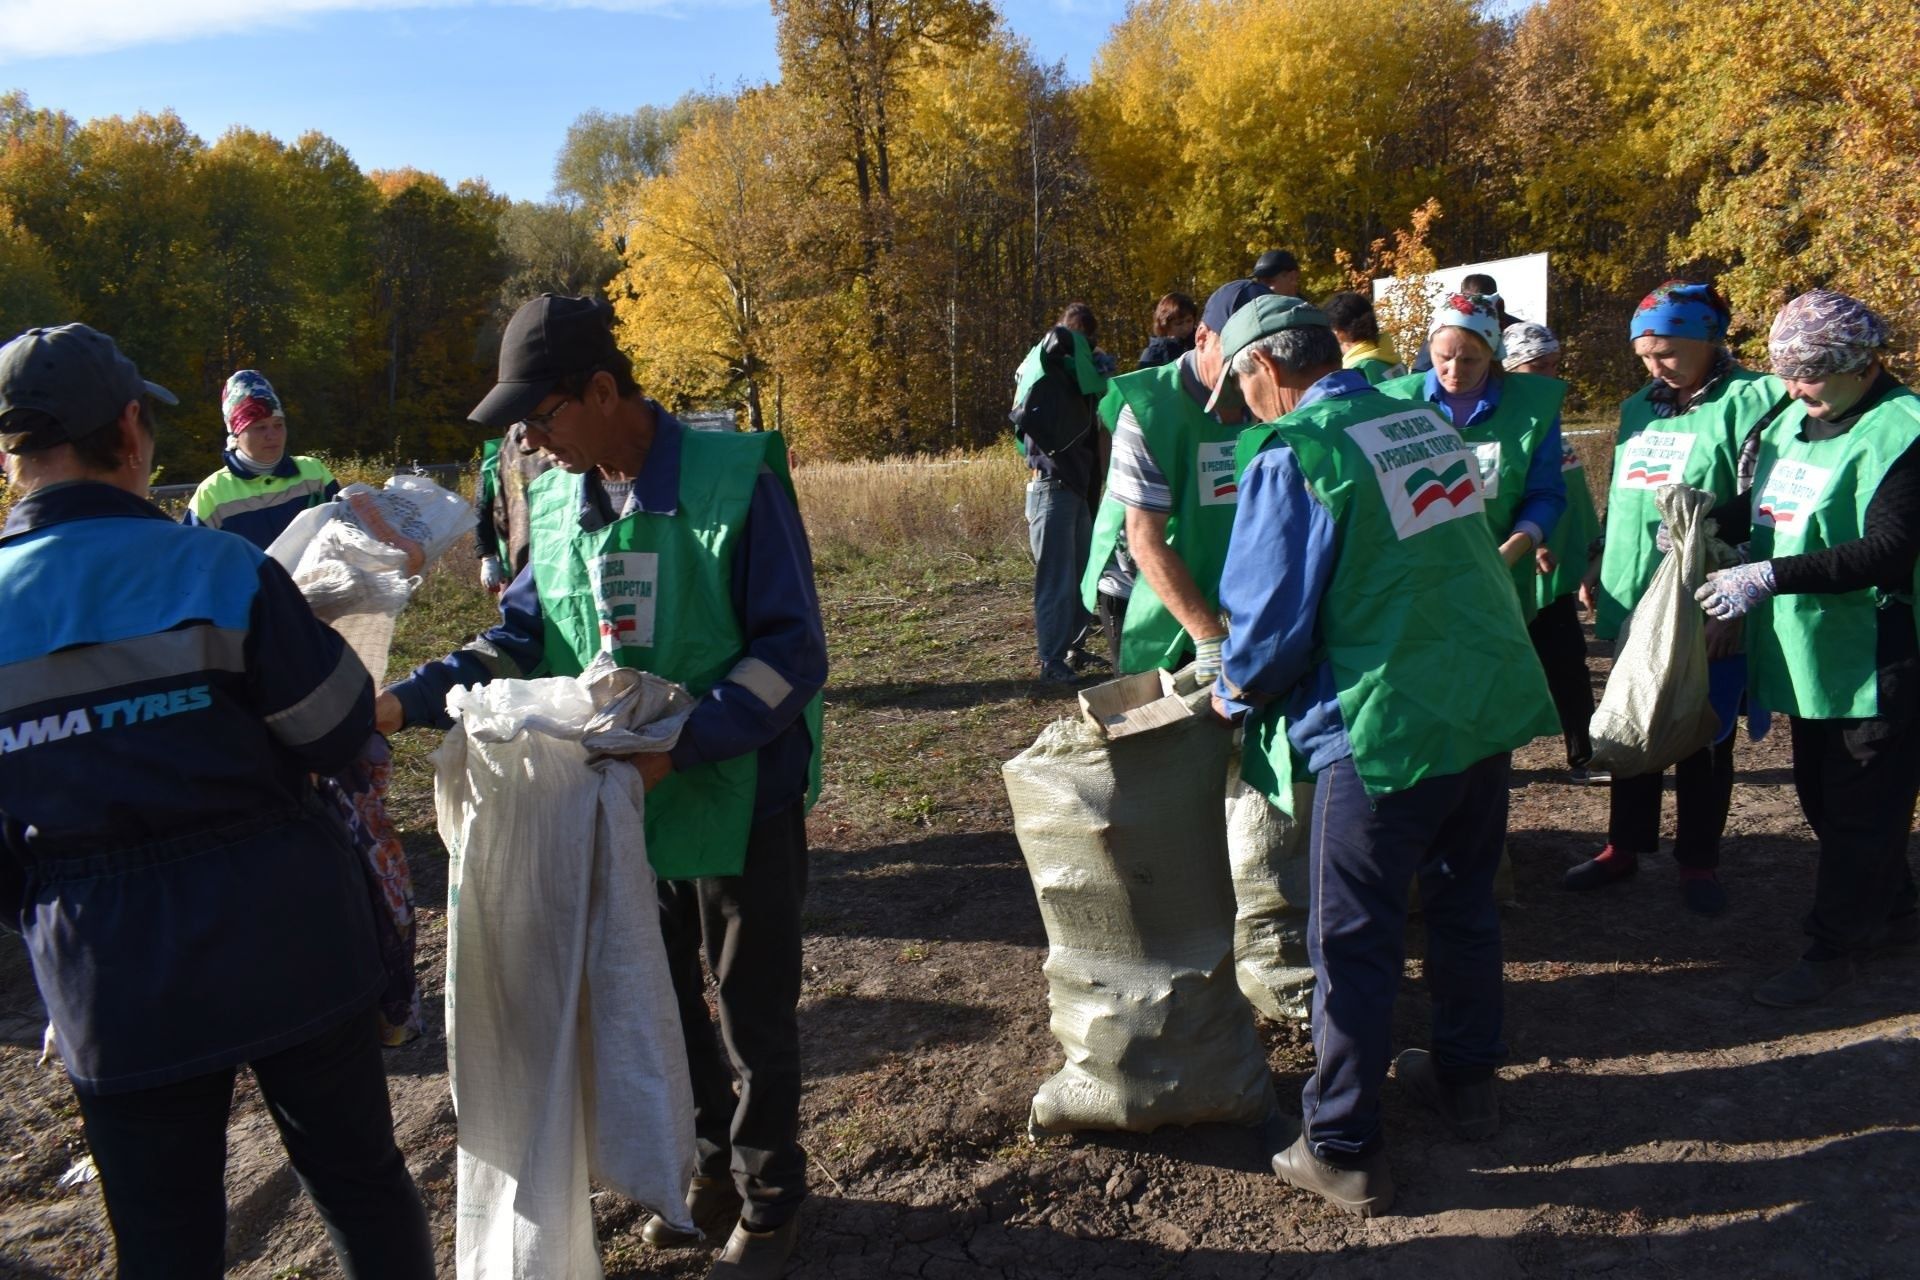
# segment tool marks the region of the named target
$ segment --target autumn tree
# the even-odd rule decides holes
[[[705,104],[681,133],[668,171],[625,186],[609,215],[609,229],[629,246],[626,266],[612,285],[621,336],[649,389],[677,407],[730,399],[745,404],[752,430],[771,426],[765,382],[768,319],[790,265],[788,226],[797,205],[804,203],[812,163],[808,148],[798,145],[784,91],[767,87]]]

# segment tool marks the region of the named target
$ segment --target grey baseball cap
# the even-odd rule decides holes
[[[168,389],[142,379],[135,364],[120,351],[112,338],[83,324],[74,323],[55,327],[29,329],[0,348],[0,432],[19,429],[8,425],[16,410],[32,412],[52,421],[39,420],[22,452],[37,451],[92,434],[115,421],[127,404],[147,394],[171,406],[179,402]]]

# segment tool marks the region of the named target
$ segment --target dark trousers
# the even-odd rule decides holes
[[[1097,617],[1107,642],[1110,659],[1116,673],[1120,670],[1120,648],[1128,597],[1112,595],[1102,591],[1097,596]]]
[[[1308,952],[1316,977],[1312,1023],[1316,1066],[1303,1091],[1304,1127],[1314,1154],[1339,1165],[1380,1147],[1379,1094],[1390,1065],[1393,1006],[1402,971],[1410,884],[1418,875],[1428,939],[1425,973],[1432,1000],[1431,1049],[1442,1078],[1458,1082],[1487,1078],[1507,1054],[1502,1038],[1502,948],[1493,881],[1501,856],[1507,822],[1509,755],[1485,758],[1461,773],[1429,778],[1402,792],[1369,800],[1348,757],[1322,772],[1316,790],[1309,849],[1311,885]]]
[[[1595,707],[1587,661],[1586,640],[1579,621],[1576,597],[1570,594],[1561,596],[1540,610],[1529,626],[1529,634],[1543,670],[1561,724],[1569,768],[1585,767],[1592,755],[1589,727]]]
[[[249,1063],[300,1181],[317,1206],[347,1280],[433,1280],[434,1258],[422,1202],[395,1143],[384,1066],[372,1009],[306,1042]],[[215,1280],[225,1274],[227,1126],[236,1067],[153,1088],[105,1095],[78,1094],[87,1142],[93,1153],[116,1242],[121,1280]]]
[[[1820,846],[1813,908],[1804,921],[1819,959],[1854,952],[1869,946],[1890,917],[1912,912],[1919,898],[1908,858],[1908,844],[1920,775],[1920,738],[1913,723],[1883,719],[1815,720],[1793,717],[1791,722],[1792,766],[1796,792]]]
[[[1734,733],[1674,765],[1676,824],[1674,856],[1680,866],[1708,870],[1718,867],[1720,842],[1729,812],[1734,776]],[[1659,849],[1663,772],[1654,772],[1612,781],[1609,800],[1609,843],[1622,853],[1651,854]]]
[[[660,882],[666,948],[678,999],[694,1092],[698,1175],[718,1179],[732,1177],[746,1202],[742,1217],[754,1229],[771,1229],[791,1218],[806,1195],[806,1157],[798,1142],[801,1078],[797,1011],[801,974],[801,908],[809,874],[803,805],[755,821],[741,875]],[[721,1053],[708,1012],[700,963],[702,944],[717,985]]]

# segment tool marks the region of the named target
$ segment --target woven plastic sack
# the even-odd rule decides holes
[[[586,740],[670,747],[693,702],[685,690],[650,675],[624,671],[617,686],[592,669],[580,679],[502,681],[449,695],[456,726],[436,754],[435,800],[440,834],[450,853],[446,1016],[449,1075],[457,1121],[455,1257],[459,1280],[597,1280],[602,1274],[590,1203],[590,1178],[691,1231],[682,1197],[695,1165],[692,1098],[678,1009],[662,940],[656,884],[644,850],[644,785],[630,763],[595,757]],[[607,725],[609,708],[622,708],[622,725]]]
[[[1214,1122],[1259,1125],[1274,1108],[1270,1077],[1250,1009],[1234,978],[1234,902],[1223,817],[1231,732],[1205,713],[1206,693],[1192,692],[1187,719],[1113,741],[1082,719],[1057,720],[1002,770],[1050,946],[1043,970],[1048,980],[1052,1031],[1066,1053],[1066,1065],[1040,1087],[1032,1102],[1028,1130],[1034,1134],[1082,1129],[1150,1131],[1163,1125]]]
[[[1230,763],[1225,799],[1228,855],[1236,907],[1234,942],[1236,984],[1255,1009],[1269,1018],[1303,1020],[1308,1017],[1314,979],[1306,949],[1309,890],[1307,833],[1313,794],[1312,783],[1295,784],[1293,801],[1296,818],[1290,818],[1258,790],[1241,781],[1237,754]]]
[[[1589,728],[1593,744],[1592,768],[1608,770],[1620,778],[1661,771],[1711,744],[1718,733],[1718,719],[1710,704],[1704,614],[1693,596],[1710,568],[1706,514],[1716,502],[1713,493],[1674,484],[1657,490],[1653,499],[1674,545],[1657,569],[1651,583],[1622,628],[1612,671]]]

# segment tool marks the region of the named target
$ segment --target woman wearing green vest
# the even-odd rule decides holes
[[[1563,437],[1561,469],[1568,506],[1545,546],[1536,549],[1535,595],[1538,611],[1528,630],[1549,685],[1560,721],[1571,778],[1574,782],[1605,781],[1605,775],[1593,776],[1587,767],[1592,752],[1589,726],[1595,705],[1586,658],[1586,639],[1579,619],[1577,593],[1588,564],[1590,545],[1599,533],[1598,520],[1580,457]],[[1503,332],[1505,371],[1558,378],[1561,359],[1561,343],[1545,325],[1516,321]]]
[[[1794,786],[1820,846],[1814,900],[1803,926],[1812,940],[1797,964],[1758,986],[1755,1000],[1777,1008],[1814,1004],[1854,976],[1858,960],[1884,948],[1920,943],[1919,899],[1907,852],[1920,775],[1920,651],[1915,622],[1916,561],[1920,553],[1920,398],[1899,383],[1879,360],[1888,332],[1882,319],[1854,298],[1818,289],[1793,300],[1776,317],[1768,341],[1772,365],[1795,402],[1762,432],[1750,494],[1715,511],[1724,537],[1751,536],[1749,562],[1710,574],[1698,597],[1715,619],[1745,618],[1753,697],[1790,716]]]
[[[1505,374],[1498,363],[1503,350],[1498,301],[1489,295],[1456,293],[1442,300],[1433,311],[1428,346],[1434,365],[1429,371],[1379,383],[1379,390],[1393,398],[1430,403],[1457,428],[1476,456],[1487,519],[1512,579],[1524,618],[1530,621],[1537,610],[1535,549],[1545,546],[1566,508],[1559,415],[1566,388],[1559,380],[1523,373]]]
[[[1729,499],[1744,488],[1738,481],[1744,440],[1787,401],[1779,379],[1738,367],[1724,345],[1731,310],[1715,290],[1704,284],[1670,280],[1641,301],[1630,323],[1630,339],[1652,380],[1622,405],[1600,561],[1589,568],[1581,590],[1595,601],[1595,635],[1612,641],[1653,578],[1662,555],[1654,490],[1679,482]],[[1676,836],[1674,846],[1685,904],[1696,913],[1713,916],[1725,910],[1726,895],[1716,872],[1733,783],[1733,735],[1747,679],[1738,630],[1730,625],[1709,624],[1710,696],[1721,720],[1718,741],[1675,766]],[[1635,874],[1640,856],[1658,851],[1662,773],[1649,773],[1612,782],[1607,843],[1596,856],[1568,870],[1564,886],[1577,891],[1598,888]]]
[[[1294,298],[1260,297],[1235,316],[1222,339],[1230,372],[1263,425],[1242,434],[1243,488],[1220,590],[1230,621],[1215,709],[1247,721],[1250,744],[1281,715],[1286,725],[1269,756],[1283,785],[1295,752],[1317,776],[1309,848],[1311,895],[1308,941],[1314,984],[1315,1070],[1304,1088],[1302,1136],[1272,1161],[1280,1178],[1363,1217],[1388,1211],[1394,1194],[1380,1110],[1389,1065],[1403,1088],[1463,1137],[1490,1138],[1499,1125],[1493,1073],[1504,1057],[1500,923],[1492,888],[1505,837],[1511,750],[1554,727],[1551,700],[1526,638],[1511,578],[1488,536],[1469,446],[1431,407],[1392,400],[1340,365],[1339,349],[1322,313]],[[1431,1047],[1392,1055],[1394,1001],[1402,972],[1410,886],[1418,877],[1427,926],[1426,976],[1433,1007]]]
[[[205,479],[193,494],[181,523],[207,526],[238,534],[263,549],[270,545],[300,512],[332,500],[341,488],[328,467],[316,458],[287,454],[287,424],[282,404],[266,378],[254,369],[234,372],[223,388],[222,413],[229,440],[223,454],[223,468]]]
[[[680,1008],[694,1097],[697,1174],[687,1192],[688,1209],[703,1233],[726,1233],[722,1275],[777,1277],[793,1248],[808,1166],[798,1140],[801,1083],[797,1009],[801,980],[801,909],[807,882],[806,807],[818,783],[820,697],[828,665],[811,561],[778,434],[689,431],[635,386],[629,361],[612,340],[610,308],[594,299],[541,295],[518,310],[503,335],[498,384],[471,416],[493,430],[523,421],[527,440],[556,462],[529,490],[530,563],[500,595],[500,622],[464,649],[421,667],[376,699],[376,722],[389,733],[408,723],[447,728],[446,693],[499,678],[578,674],[598,653],[684,684],[699,700],[672,751],[630,757],[646,784],[645,851],[660,880],[663,932]],[[697,1247],[707,1235],[681,1233],[656,1216],[642,1232],[657,1247]],[[724,1054],[713,1033],[701,970],[702,950],[714,975]]]
[[[1372,301],[1357,292],[1342,291],[1329,296],[1322,305],[1342,351],[1343,368],[1357,370],[1373,385],[1405,375],[1407,371],[1382,339]]]

